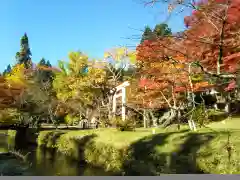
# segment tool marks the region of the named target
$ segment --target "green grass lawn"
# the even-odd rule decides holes
[[[146,129],[140,128],[133,132],[121,132],[114,129],[81,130],[65,131],[47,131],[41,132],[37,143],[51,148],[55,147],[61,152],[74,156],[76,159],[79,158],[79,149],[83,149],[84,153],[84,157],[87,162],[104,167],[108,170],[119,170],[123,171],[127,174],[134,175],[158,175],[162,173],[205,173],[228,174],[236,174],[240,173],[240,119],[238,118],[226,119],[225,122],[219,122],[213,123],[204,128],[199,129],[195,132],[190,132],[186,126],[183,126],[180,131],[172,128],[167,129],[156,129],[156,133],[152,135],[152,129]],[[53,136],[46,137],[50,132]]]

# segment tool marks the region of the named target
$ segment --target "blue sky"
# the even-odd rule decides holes
[[[43,56],[55,66],[58,60],[67,60],[68,52],[80,50],[87,54],[93,58],[102,58],[104,51],[113,47],[129,45],[134,46],[139,42],[135,40],[128,40],[134,35],[141,35],[141,30],[146,24],[152,27],[156,24],[161,22],[166,19],[166,6],[159,4],[154,8],[146,7],[142,4],[143,0],[67,0],[1,0],[0,13],[0,20],[1,24],[0,33],[0,48],[1,54],[0,71],[3,71],[7,65],[15,63],[15,55],[20,47],[20,39],[25,32],[28,34],[33,61],[37,63]],[[176,14],[167,22],[174,32],[179,31],[184,29],[183,20],[183,14]]]

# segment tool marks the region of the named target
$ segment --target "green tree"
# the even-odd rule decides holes
[[[25,68],[27,68],[27,69],[32,67],[32,63],[31,58],[32,55],[30,50],[28,38],[27,34],[25,33],[23,37],[21,38],[20,43],[20,51],[16,53],[16,56],[17,64],[24,64]]]
[[[48,67],[52,67],[52,66],[49,60],[46,62],[46,66]]]
[[[150,40],[154,37],[153,34],[154,36],[152,29],[148,26],[146,26],[142,35],[142,37],[140,43],[142,43],[146,40]]]
[[[36,72],[37,80],[40,82],[45,83],[49,83],[49,85],[52,83],[54,75],[52,70],[51,68],[52,66],[50,62],[45,60],[46,59],[42,58],[37,65],[38,65],[39,68],[38,69]]]
[[[4,76],[9,73],[10,73],[12,69],[10,63],[5,70],[4,69],[3,76]]]
[[[161,24],[157,24],[155,27],[153,32],[156,37],[161,37],[165,36],[172,35],[172,31],[171,30],[168,26],[167,24],[163,23]]]

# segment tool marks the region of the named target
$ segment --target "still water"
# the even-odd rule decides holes
[[[0,133],[0,175],[11,176],[13,175],[18,176],[28,176],[26,175],[35,176],[105,176],[114,175],[104,171],[104,170],[91,167],[85,164],[74,161],[58,153],[54,153],[53,151],[47,151],[33,146],[26,148],[20,150],[24,155],[28,153],[26,160],[26,162],[8,153],[14,150],[14,141],[8,137]]]

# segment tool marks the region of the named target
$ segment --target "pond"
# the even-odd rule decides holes
[[[71,160],[67,157],[61,154],[51,151],[44,150],[40,148],[33,146],[29,146],[26,148],[21,149],[16,151],[14,141],[4,134],[0,133],[0,171],[1,175],[6,176],[10,175],[11,176],[28,176],[26,175],[35,176],[105,176],[114,175],[101,169],[92,167],[83,163],[78,162]],[[21,158],[22,159],[18,158],[10,153],[8,152],[20,152],[24,155],[28,154],[25,161]]]

